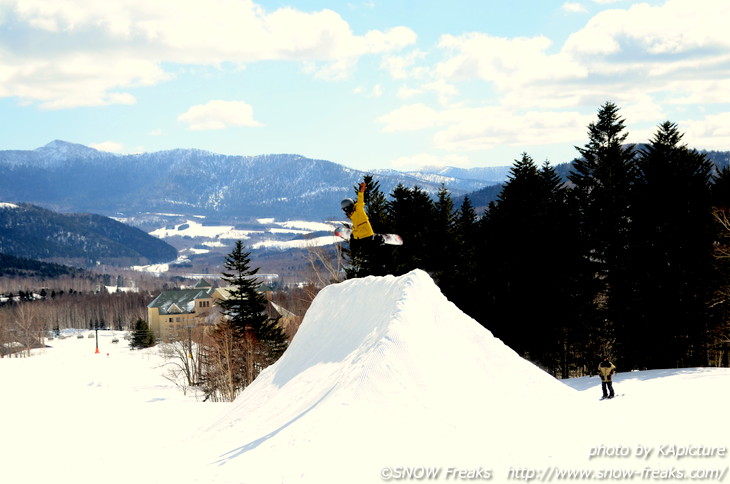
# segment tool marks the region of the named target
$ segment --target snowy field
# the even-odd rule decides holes
[[[618,373],[614,385],[619,398],[600,402],[600,380],[596,377],[559,382],[524,360],[446,300],[425,272],[415,271],[402,277],[365,278],[327,287],[317,297],[292,345],[278,363],[269,368],[233,403],[204,403],[185,395],[163,376],[165,368],[155,349],[131,352],[123,339],[113,345],[111,333],[100,332],[100,354],[95,354],[94,338],[49,340],[50,348],[36,351],[32,358],[0,359],[1,402],[0,449],[0,480],[4,483],[278,483],[479,482],[601,482],[724,482],[728,473],[730,369],[681,369]]]
[[[170,217],[176,221],[168,220],[161,228],[151,231],[150,235],[163,239],[175,239],[173,244],[178,250],[178,259],[173,263],[180,264],[190,263],[196,256],[213,252],[219,252],[221,257],[232,249],[236,240],[242,240],[249,249],[257,251],[284,251],[292,249],[312,249],[342,243],[342,239],[332,233],[342,222],[316,222],[300,220],[288,221],[277,221],[273,218],[258,219],[254,229],[246,230],[238,230],[232,225],[218,225],[206,223],[175,214],[155,214],[160,217]],[[157,274],[170,272],[171,263],[166,263],[137,266],[132,266],[132,270]],[[197,216],[200,220],[205,221],[205,217]]]

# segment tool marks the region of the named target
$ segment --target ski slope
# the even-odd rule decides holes
[[[0,428],[0,474],[5,482],[62,482],[289,483],[378,483],[388,480],[458,482],[557,481],[574,471],[572,482],[615,480],[643,482],[688,480],[690,474],[717,483],[727,477],[730,424],[726,417],[730,380],[729,369],[682,369],[618,373],[615,386],[619,399],[599,402],[601,384],[597,377],[557,381],[519,356],[444,298],[426,272],[415,271],[400,277],[368,277],[327,287],[317,296],[291,346],[277,363],[269,368],[233,403],[211,404],[184,395],[163,376],[162,361],[155,350],[131,351],[122,343],[112,346],[109,334],[100,339],[101,354],[94,354],[94,339],[53,340],[52,347],[29,359],[0,359],[3,424]]]

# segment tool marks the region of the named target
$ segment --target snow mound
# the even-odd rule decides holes
[[[446,299],[426,272],[417,270],[403,276],[370,277],[328,286],[316,297],[290,347],[276,364],[268,368],[245,390],[224,415],[198,438],[212,465],[205,474],[207,482],[228,481],[236,477],[243,482],[380,482],[380,470],[386,465],[472,465],[484,463],[484,456],[509,458],[515,452],[529,452],[529,441],[516,450],[503,447],[488,435],[518,432],[532,433],[537,421],[545,429],[545,417],[534,397],[558,403],[577,393],[525,360]]]

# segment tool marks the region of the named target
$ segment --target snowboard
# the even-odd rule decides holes
[[[608,400],[614,399],[626,395],[624,394],[615,394],[614,396],[610,398],[609,397],[603,398],[602,396],[599,400],[599,401]]]
[[[403,245],[403,240],[399,235],[395,234],[374,234],[377,236],[381,237],[384,244],[391,245]],[[350,227],[345,226],[336,229],[334,233],[336,236],[341,238],[344,240],[349,241],[352,231]]]

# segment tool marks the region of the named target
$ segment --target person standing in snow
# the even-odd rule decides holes
[[[598,370],[602,380],[602,386],[603,398],[614,398],[614,390],[612,384],[612,376],[615,372],[616,368],[613,363],[609,360],[608,356],[604,356],[601,362],[598,366]]]
[[[352,223],[352,232],[350,240],[350,246],[352,250],[357,250],[363,248],[372,246],[376,241],[376,236],[373,230],[364,207],[364,194],[367,183],[361,182],[356,202],[349,198],[342,200],[341,207],[345,214]]]

